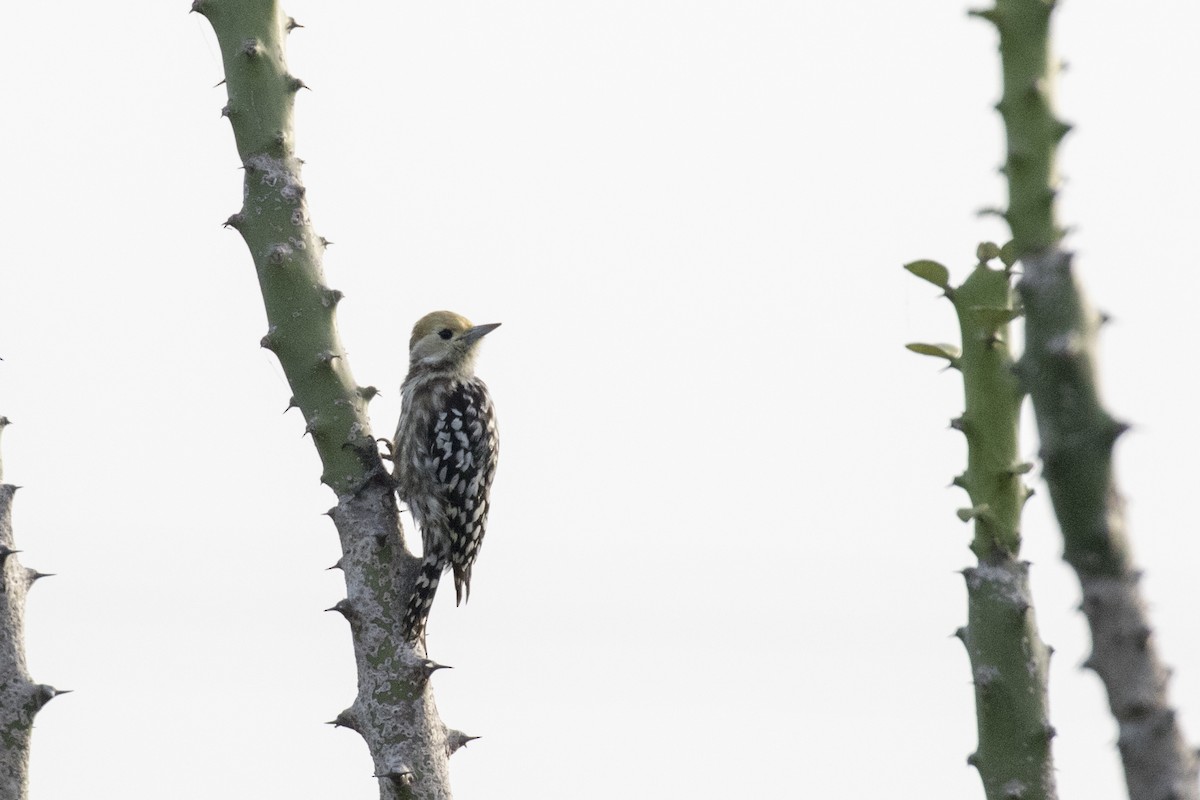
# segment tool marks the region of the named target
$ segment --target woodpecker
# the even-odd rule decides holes
[[[423,560],[417,582],[406,606],[402,625],[405,638],[414,642],[423,636],[429,611],[444,570],[453,569],[457,605],[469,598],[471,572],[484,535],[489,508],[489,493],[497,465],[498,435],[492,401],[486,385],[473,373],[480,340],[500,324],[476,325],[452,311],[435,311],[421,318],[414,326],[410,341],[409,371],[401,386],[402,408],[392,447],[395,484],[400,500],[407,505],[422,535]]]

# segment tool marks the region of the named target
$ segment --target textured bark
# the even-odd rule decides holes
[[[19,563],[12,526],[12,501],[18,486],[0,482],[0,800],[23,800],[27,797],[30,738],[35,715],[51,699],[61,692],[50,686],[33,683],[26,666],[24,644],[24,612],[26,596],[31,585],[44,575]],[[0,417],[0,432],[8,423],[8,418]],[[4,475],[0,461],[0,481]]]
[[[1064,539],[1064,556],[1079,578],[1083,596],[1083,609],[1091,629],[1093,651],[1087,662],[1103,682],[1120,731],[1118,743],[1131,800],[1198,800],[1197,761],[1179,726],[1167,692],[1169,671],[1159,658],[1125,530],[1123,503],[1112,472],[1113,445],[1125,427],[1106,412],[1099,398],[1094,362],[1099,316],[1088,306],[1074,277],[1070,254],[1055,248],[1027,256],[1023,262],[1025,274],[1018,287],[1026,309],[1027,342],[1019,373],[1031,392],[1041,440],[1044,474]]]
[[[352,633],[358,677],[358,691],[354,704],[339,714],[333,724],[353,729],[366,738],[380,783],[381,798],[450,798],[448,757],[458,746],[437,713],[429,678],[441,667],[401,637],[401,620],[405,601],[415,581],[421,561],[406,550],[397,522],[396,504],[390,487],[374,482],[355,495],[345,495],[329,513],[338,529],[343,553],[339,566],[346,576],[347,597],[332,608],[347,619]]]
[[[273,0],[196,0],[192,10],[203,14],[213,26],[223,56],[228,103],[221,113],[230,120],[245,171],[243,207],[226,222],[243,236],[256,267],[269,325],[261,344],[277,355],[323,464],[322,480],[338,494],[338,505],[329,512],[339,532],[343,554],[338,564],[346,577],[347,597],[332,607],[350,623],[359,686],[355,701],[331,723],[356,730],[367,741],[382,799],[444,800],[450,798],[447,757],[462,744],[462,734],[448,730],[438,717],[429,678],[440,666],[427,659],[422,645],[406,642],[401,634],[401,613],[415,583],[419,561],[406,547],[390,480],[383,468],[367,418],[366,404],[376,390],[356,384],[336,330],[336,308],[342,294],[326,285],[320,262],[326,241],[317,235],[309,218],[292,122],[294,97],[305,84],[288,73],[284,53],[284,38],[296,25]]]
[[[1028,578],[1028,564],[1007,554],[995,554],[964,571],[969,597],[968,625],[957,632],[969,655],[975,692],[979,745],[967,762],[977,768],[988,800],[1053,800],[1057,797],[1051,746],[1054,730],[1049,721],[1047,690],[1050,651],[1038,633]]]

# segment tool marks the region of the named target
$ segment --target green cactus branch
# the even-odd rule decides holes
[[[438,666],[427,658],[422,645],[404,641],[401,623],[404,602],[415,586],[420,562],[405,546],[391,482],[383,469],[367,419],[366,404],[375,390],[356,385],[336,331],[335,315],[340,293],[326,286],[320,265],[325,242],[316,234],[309,219],[292,127],[293,98],[304,85],[287,71],[283,42],[296,23],[284,16],[276,0],[195,0],[191,9],[204,15],[214,27],[224,62],[228,102],[223,112],[230,120],[244,170],[244,207],[227,222],[244,237],[257,270],[270,328],[261,343],[278,356],[323,464],[322,480],[338,494],[338,504],[329,513],[339,532],[347,596],[329,609],[345,617],[352,634],[359,686],[354,703],[338,714],[331,724],[356,730],[368,744],[382,800],[444,800],[450,797],[448,757],[471,737],[447,728],[439,718],[430,681]]]
[[[1090,307],[1073,272],[1070,255],[1059,246],[1063,234],[1056,221],[1054,161],[1058,145],[1070,127],[1054,117],[1049,33],[1054,0],[997,0],[993,10],[975,12],[997,26],[1005,86],[999,109],[1005,124],[1008,152],[1005,169],[1009,190],[1008,220],[1024,275],[1018,286],[1026,317],[1026,347],[1018,372],[1032,399],[1039,432],[1045,479],[1064,538],[1064,557],[1080,577],[1084,611],[1092,632],[1093,652],[1088,662],[1105,684],[1111,709],[1120,727],[1119,745],[1131,800],[1199,800],[1196,754],[1187,746],[1167,696],[1168,671],[1158,656],[1124,528],[1122,500],[1112,473],[1113,444],[1125,428],[1105,410],[1099,398],[1094,355],[1099,318]]]
[[[1073,272],[1070,254],[1056,248],[1025,257],[1024,275],[1018,286],[1027,317],[1025,351],[1018,370],[1032,397],[1040,437],[1044,476],[1064,539],[1064,557],[1079,577],[1083,598],[1082,607],[1091,629],[1093,650],[1086,663],[1101,678],[1120,731],[1118,743],[1131,800],[1199,800],[1196,753],[1187,743],[1168,697],[1169,670],[1161,661],[1139,585],[1140,579],[1125,532],[1123,502],[1112,471],[1113,445],[1126,426],[1112,418],[1100,402],[1094,356],[1100,319],[1087,303]]]
[[[46,575],[19,564],[12,523],[12,502],[18,486],[0,482],[0,798],[22,800],[28,796],[28,774],[31,736],[35,716],[45,704],[58,695],[66,693],[51,686],[33,682],[27,669],[24,644],[24,611],[27,594],[34,583]],[[0,433],[10,423],[6,417],[0,416]],[[0,480],[3,475],[3,466],[0,460]]]
[[[987,262],[1002,253],[994,244],[984,243],[978,250],[979,263],[960,287],[950,286],[948,269],[932,261],[912,262],[905,269],[943,289],[955,308],[961,331],[962,346],[915,344],[907,346],[916,353],[944,358],[963,375],[965,410],[951,425],[965,435],[968,448],[967,469],[952,482],[968,492],[970,506],[959,511],[958,518],[975,523],[971,547],[979,563],[964,571],[968,592],[968,624],[956,633],[968,651],[975,690],[979,745],[968,761],[978,769],[988,800],[1053,800],[1056,796],[1050,741],[1054,735],[1048,716],[1047,679],[1050,650],[1039,637],[1028,580],[1028,564],[1019,559],[1021,510],[1030,492],[1021,479],[1031,466],[1018,460],[1019,412],[1023,395],[1014,374],[1009,325],[1018,314],[1013,305],[1011,259],[1005,251],[1005,269],[992,269]]]
[[[284,55],[284,38],[296,23],[282,14],[272,0],[233,2],[198,0],[192,6],[214,25],[222,55],[228,99],[223,112],[231,121],[244,172],[244,206],[226,222],[241,233],[249,249],[257,271],[268,320],[268,330],[260,344],[277,355],[293,392],[293,402],[301,411],[323,464],[322,481],[340,495],[352,492],[383,471],[370,430],[366,405],[375,390],[356,385],[333,321],[341,293],[327,286],[320,265],[326,242],[315,233],[308,214],[300,162],[294,150],[293,111],[295,95],[305,84],[288,73]]]
[[[1026,313],[1026,347],[1018,372],[1030,392],[1038,421],[1043,472],[1064,538],[1064,557],[1079,575],[1115,577],[1129,572],[1131,556],[1122,525],[1122,503],[1112,479],[1113,444],[1126,427],[1107,413],[1099,399],[1094,358],[1100,319],[1086,303],[1072,270],[1070,254],[1056,250],[1025,258],[1025,275],[1018,285]]]
[[[1004,120],[1008,152],[1003,170],[1009,186],[1009,207],[1003,214],[1012,231],[1013,246],[1017,257],[1055,245],[1064,235],[1055,218],[1055,199],[1057,188],[1055,165],[1057,145],[1070,130],[1070,126],[1056,118],[1053,112],[1049,35],[1050,18],[1056,0],[997,0],[995,8],[970,12],[990,21],[999,32],[1003,77],[1003,95],[996,107]]]

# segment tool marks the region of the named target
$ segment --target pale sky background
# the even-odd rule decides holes
[[[393,431],[409,327],[423,312],[447,306],[480,322],[503,321],[479,360],[501,412],[503,453],[489,533],[466,609],[440,597],[431,622],[431,656],[457,668],[436,676],[437,701],[448,724],[483,737],[451,760],[456,798],[980,797],[968,661],[951,632],[964,621],[968,531],[953,515],[965,497],[946,486],[965,455],[946,422],[962,407],[957,377],[903,350],[905,342],[953,337],[952,308],[899,267],[913,258],[939,258],[964,277],[978,240],[1004,238],[1003,228],[973,211],[1003,201],[995,32],[956,3],[609,0],[339,4],[292,0],[291,70],[313,88],[299,97],[297,138],[316,229],[335,243],[324,262],[328,282],[347,293],[338,319],[356,379],[384,390],[373,406],[376,434]],[[0,412],[14,419],[2,442],[6,480],[23,485],[15,515],[23,562],[58,576],[35,587],[29,608],[29,661],[35,679],[74,690],[38,715],[32,775],[33,798],[377,797],[366,747],[355,733],[323,726],[354,698],[349,631],[327,608],[344,595],[326,489],[275,358],[257,346],[266,326],[250,259],[239,236],[220,225],[240,204],[242,178],[227,120],[215,36],[185,1],[120,3],[14,3],[1,28],[0,204],[5,245],[0,301]],[[1063,212],[1089,293],[1116,321],[1104,334],[1102,366],[1109,407],[1137,426],[1118,450],[1132,533],[1186,732],[1200,743],[1200,638],[1196,634],[1197,577],[1195,320],[1200,281],[1195,244],[1200,10],[1181,0],[1139,5],[1068,2],[1058,16],[1058,48],[1072,67],[1058,87],[1063,114],[1078,126],[1063,151]],[[1111,724],[1096,676],[1077,669],[1088,649],[1074,580],[1040,492],[1025,523],[1042,635],[1056,650],[1050,692],[1062,797],[1123,798]]]

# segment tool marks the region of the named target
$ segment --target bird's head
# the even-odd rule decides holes
[[[468,374],[472,369],[479,342],[484,336],[499,327],[500,323],[474,325],[465,317],[449,311],[435,311],[424,316],[415,324],[410,341],[410,366],[415,367],[419,365],[453,367]]]

